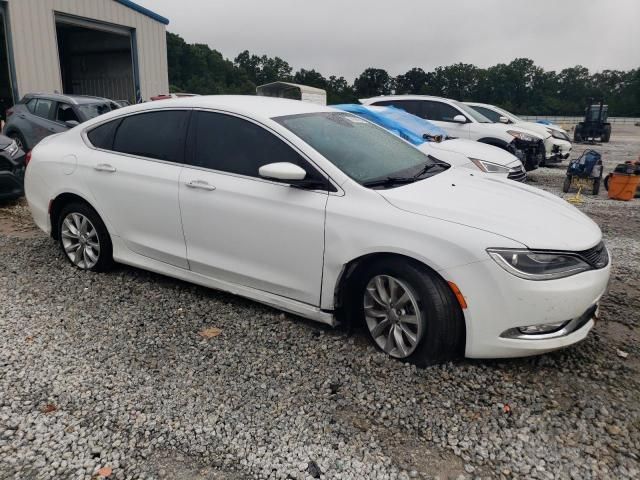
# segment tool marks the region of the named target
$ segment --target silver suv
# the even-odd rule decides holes
[[[31,149],[41,140],[45,137],[57,133],[63,132],[83,122],[120,107],[116,102],[105,98],[89,96],[52,94],[27,94],[20,101],[7,111],[7,118],[3,133],[14,140],[22,150],[27,151]]]

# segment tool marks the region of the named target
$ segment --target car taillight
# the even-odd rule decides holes
[[[31,160],[32,154],[32,152],[30,151],[26,153],[24,164],[25,164],[25,168],[26,168]]]

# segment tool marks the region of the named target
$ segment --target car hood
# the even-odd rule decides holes
[[[487,161],[511,168],[522,165],[521,161],[514,155],[500,148],[490,145],[474,141],[463,139],[450,139],[438,143],[430,142],[434,149],[455,152],[469,157]]]
[[[479,172],[470,172],[464,169],[452,168],[444,172],[414,183],[395,188],[376,191],[396,208],[417,214],[465,225],[509,238],[533,249],[580,251],[593,247],[601,240],[602,235],[598,226],[584,214],[560,198],[539,189]]]
[[[525,128],[530,131],[532,131],[546,139],[551,136],[546,125],[539,124],[532,122],[523,121],[513,124],[517,127]]]

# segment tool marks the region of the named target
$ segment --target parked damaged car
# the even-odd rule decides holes
[[[332,326],[342,322],[362,325],[375,346],[392,357],[422,365],[464,356],[476,358],[532,355],[562,348],[583,340],[590,331],[610,275],[609,257],[599,227],[579,210],[554,195],[520,183],[452,166],[425,154],[401,138],[349,112],[300,101],[250,96],[212,96],[174,99],[128,107],[91,120],[77,128],[46,139],[34,148],[25,176],[26,196],[36,225],[56,239],[69,263],[81,270],[102,271],[119,262],[243,296]]]
[[[487,104],[470,102],[464,102],[468,105],[495,123],[499,123],[511,125],[515,124],[534,132],[544,137],[545,141],[545,159],[540,163],[541,167],[548,163],[560,162],[565,159],[569,158],[572,148],[571,139],[565,130],[558,126],[550,123],[544,124],[525,121],[513,114],[496,106]]]
[[[368,106],[357,104],[333,105],[333,107],[355,114],[380,126],[408,141],[425,153],[445,161],[453,166],[472,169],[522,182],[526,181],[527,176],[522,162],[512,154],[502,149],[489,145],[465,139],[452,139],[448,137],[446,131],[430,122],[392,106]]]
[[[360,103],[367,105],[384,106],[393,106],[430,121],[445,130],[450,137],[468,139],[495,146],[514,154],[521,160],[527,171],[536,169],[545,157],[545,149],[543,137],[527,129],[512,125],[496,124],[464,103],[449,99],[431,96],[413,95],[400,95],[396,96],[385,96],[361,99]]]
[[[28,151],[44,138],[50,135],[66,131],[90,119],[119,108],[119,104],[112,100],[100,97],[77,95],[47,94],[27,94],[17,103],[7,111],[7,118],[3,133],[14,140],[22,150]]]
[[[4,201],[17,199],[23,195],[23,185],[25,165],[25,153],[14,140],[4,135],[0,135],[0,201]]]

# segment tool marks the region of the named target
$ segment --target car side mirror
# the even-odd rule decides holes
[[[265,165],[259,168],[259,175],[264,178],[288,181],[299,181],[304,179],[306,175],[306,171],[299,166],[289,162],[278,162]]]
[[[66,126],[69,128],[73,128],[78,125],[79,125],[79,122],[75,120],[69,120],[64,122],[65,126]]]
[[[460,114],[457,114],[453,119],[454,122],[464,124],[462,123],[467,123],[467,119],[464,115]]]
[[[510,123],[508,118],[504,116],[500,116],[499,118],[499,122],[505,124],[506,124]]]

